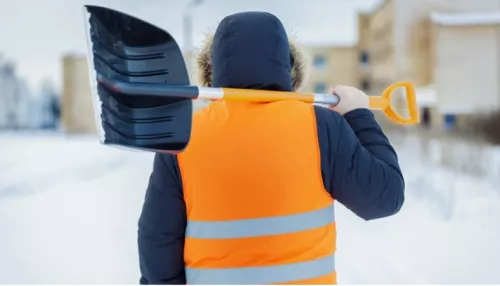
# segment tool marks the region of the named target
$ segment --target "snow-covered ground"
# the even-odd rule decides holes
[[[138,282],[139,274],[136,243],[137,222],[152,164],[152,154],[120,150],[99,145],[94,137],[63,137],[59,135],[36,134],[24,135],[0,134],[0,284],[134,284]],[[339,235],[337,261],[339,284],[473,284],[500,283],[500,188],[493,179],[479,178],[453,172],[435,164],[423,162],[423,154],[413,140],[403,140],[396,145],[407,180],[407,193],[405,206],[399,214],[390,218],[368,222],[359,219],[340,206],[335,209]]]

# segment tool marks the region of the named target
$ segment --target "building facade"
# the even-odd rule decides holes
[[[439,13],[434,15],[433,40],[433,61],[432,70],[436,83],[437,90],[440,95],[439,102],[439,107],[442,112],[462,114],[484,112],[500,109],[500,12],[494,13]],[[464,22],[465,18],[471,18],[471,20]],[[471,16],[477,16],[472,19]]]
[[[500,10],[500,0],[483,0],[479,1],[461,0],[384,0],[376,9],[368,13],[360,13],[358,23],[360,47],[362,51],[369,54],[373,89],[379,91],[383,90],[388,84],[401,80],[411,80],[418,86],[428,85],[432,82],[431,71],[431,28],[432,24],[430,16],[433,12],[487,12]]]
[[[479,1],[461,0],[385,0],[372,11],[358,14],[359,54],[362,59],[358,65],[358,70],[361,75],[360,84],[370,86],[370,91],[374,94],[379,94],[389,85],[394,82],[410,80],[419,88],[424,88],[432,85],[436,86],[436,106],[426,106],[420,112],[431,114],[437,129],[442,128],[443,118],[449,115],[442,113],[447,109],[457,111],[457,97],[454,102],[446,101],[447,96],[452,96],[453,88],[446,88],[442,85],[446,79],[454,78],[453,82],[456,88],[466,89],[471,87],[460,83],[461,79],[458,75],[457,69],[463,69],[463,58],[461,67],[446,58],[455,57],[462,52],[464,57],[484,43],[492,50],[493,40],[496,36],[487,40],[487,33],[491,36],[495,32],[486,32],[485,28],[477,29],[464,29],[460,32],[442,27],[437,27],[431,16],[435,12],[458,13],[462,12],[475,13],[482,13],[494,11],[500,11],[500,0],[483,0]],[[470,73],[479,74],[488,67],[479,68],[479,63],[487,60],[491,51],[483,54],[479,52],[476,56],[483,58],[466,63]],[[399,97],[395,104],[399,112],[404,114],[406,103],[403,97]],[[471,104],[467,99],[461,99],[461,105]],[[454,44],[452,38],[463,37]],[[489,88],[490,92],[494,90],[486,84],[483,88]],[[460,75],[465,78],[465,72]]]
[[[63,131],[70,134],[75,133],[90,134],[97,133],[96,124],[94,115],[88,66],[86,57],[78,55],[65,55],[62,60],[63,81],[61,105],[61,119]]]
[[[339,85],[346,85],[357,86],[359,82],[359,76],[357,68],[358,54],[356,45],[324,45],[322,46],[305,46],[304,51],[307,55],[307,59],[310,61],[308,69],[307,79],[302,90],[304,92],[327,93],[332,86]]]
[[[500,11],[498,12],[464,13],[433,13],[432,46],[432,75],[436,84],[436,90],[439,97],[437,108],[441,114],[454,114],[457,127],[463,129],[474,128],[474,118],[500,109]]]

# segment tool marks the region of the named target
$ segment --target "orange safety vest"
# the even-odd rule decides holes
[[[184,253],[187,284],[337,284],[334,257],[336,246],[336,231],[334,217],[334,201],[324,187],[321,174],[320,157],[314,109],[312,105],[291,100],[265,104],[217,101],[194,115],[191,141],[185,151],[178,155],[188,219]]]

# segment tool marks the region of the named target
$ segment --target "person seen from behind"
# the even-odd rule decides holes
[[[354,87],[339,85],[331,91],[340,97],[340,102],[336,107],[326,108],[292,100],[264,103],[215,101],[194,114],[190,144],[181,154],[156,154],[139,222],[138,241],[142,284],[337,284],[337,274],[335,266],[336,236],[334,209],[336,202],[342,204],[358,216],[367,221],[389,217],[399,212],[403,204],[405,184],[396,153],[368,107],[368,96]],[[199,72],[203,86],[284,91],[299,91],[304,82],[304,60],[298,47],[290,41],[280,20],[274,15],[264,12],[244,12],[231,15],[222,20],[213,36],[209,37],[198,57]]]

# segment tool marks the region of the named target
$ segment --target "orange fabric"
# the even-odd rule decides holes
[[[221,101],[214,102],[194,115],[192,133],[190,143],[184,152],[178,155],[188,220],[207,221],[223,221],[253,218],[264,218],[302,213],[322,209],[334,201],[324,188],[321,175],[320,156],[313,105],[291,100],[265,104]],[[186,238],[185,257],[186,266],[200,268],[228,268],[242,266],[261,266],[276,265],[313,260],[332,254],[335,250],[336,233],[334,224],[325,227],[289,234],[233,239],[200,239]],[[336,283],[333,274],[323,279],[319,277],[317,281],[327,284]]]
[[[223,88],[224,100],[238,101],[265,102],[269,102],[281,100],[288,100],[293,99],[303,101],[303,102],[314,103],[315,98],[313,93],[284,92],[282,91],[268,91],[247,89],[243,89]]]

